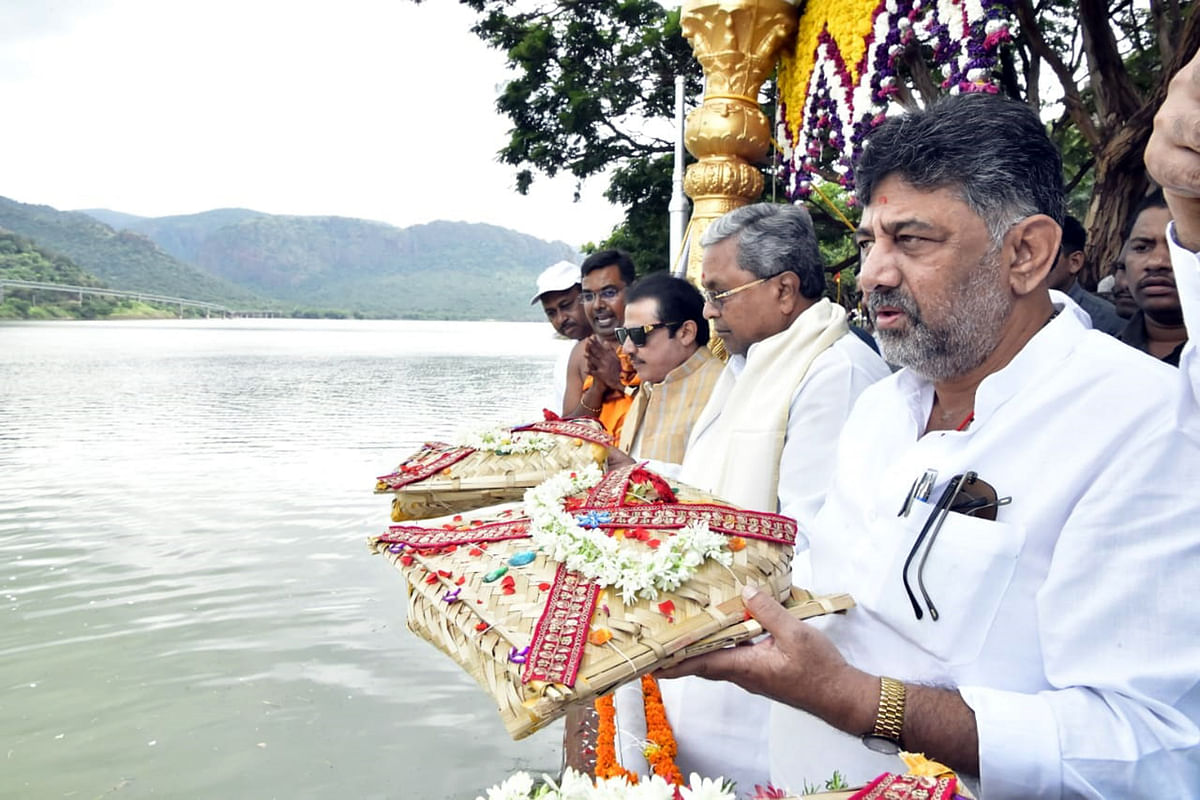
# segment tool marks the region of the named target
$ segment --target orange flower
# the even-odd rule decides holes
[[[743,550],[746,546],[746,541],[741,537],[735,537],[730,538],[728,541],[728,547],[730,551],[735,552]]]
[[[602,646],[613,638],[611,631],[605,628],[596,628],[591,631],[588,636],[588,641],[592,644],[598,646]]]

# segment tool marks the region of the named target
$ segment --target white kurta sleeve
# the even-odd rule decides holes
[[[1167,229],[1167,237],[1176,284],[1182,307],[1186,327],[1190,335],[1181,357],[1180,368],[1189,381],[1193,400],[1200,406],[1200,313],[1200,256],[1184,248],[1177,243],[1174,232],[1174,223],[1170,222]]]
[[[1200,473],[1200,451],[1191,437],[1180,435],[1178,421],[1165,411],[1170,403],[1148,402],[1139,420],[1092,483],[1079,487],[1046,485],[1045,492],[1079,492],[1053,551],[1046,579],[1036,595],[1038,637],[1043,672],[1050,689],[1031,694],[1003,690],[1001,680],[988,688],[960,686],[962,696],[975,713],[980,739],[980,775],[985,798],[1066,797],[1192,797],[1200,783],[1200,608],[1194,590],[1200,578],[1200,510],[1194,496]]]

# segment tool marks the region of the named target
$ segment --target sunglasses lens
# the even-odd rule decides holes
[[[646,332],[641,328],[628,329],[628,335],[636,347],[643,347],[646,343]]]

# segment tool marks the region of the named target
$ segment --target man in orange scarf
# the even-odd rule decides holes
[[[614,437],[619,437],[624,420],[640,382],[631,363],[621,350],[614,331],[624,323],[625,288],[636,279],[634,265],[629,256],[620,250],[609,249],[595,252],[581,264],[582,297],[585,310],[593,329],[593,336],[584,341],[584,347],[576,349],[568,369],[568,382],[564,405],[567,417],[597,417]]]

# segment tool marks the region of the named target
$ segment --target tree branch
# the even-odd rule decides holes
[[[1116,129],[1142,106],[1142,98],[1133,83],[1118,50],[1109,15],[1107,0],[1079,0],[1078,10],[1085,50],[1088,55],[1092,73],[1090,83],[1095,95],[1096,109],[1104,131],[1108,132]]]
[[[1096,162],[1095,157],[1090,157],[1082,164],[1075,175],[1064,187],[1065,194],[1069,195],[1078,185],[1083,178],[1091,171]]]
[[[1101,143],[1101,136],[1081,96],[1073,75],[1061,58],[1045,41],[1038,26],[1038,20],[1030,0],[1019,0],[1016,7],[1022,31],[1029,44],[1031,52],[1050,65],[1063,88],[1066,108],[1084,139],[1094,151]]]

